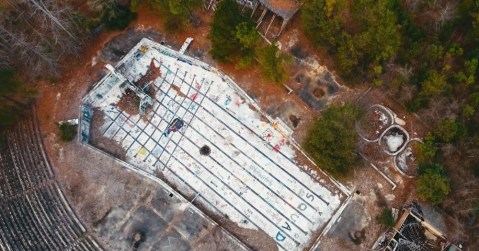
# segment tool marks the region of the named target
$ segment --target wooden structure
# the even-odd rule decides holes
[[[242,12],[249,10],[251,11],[251,16],[257,24],[256,27],[261,35],[268,41],[275,40],[280,36],[286,26],[302,5],[298,0],[236,0],[242,7]],[[215,10],[217,3],[221,0],[203,0],[205,9],[211,10]]]

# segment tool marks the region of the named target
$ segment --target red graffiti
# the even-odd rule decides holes
[[[273,148],[273,149],[275,152],[279,152],[280,148],[280,145],[276,144]]]
[[[197,96],[197,93],[195,93],[191,95],[190,98],[192,101],[196,101],[195,100]]]

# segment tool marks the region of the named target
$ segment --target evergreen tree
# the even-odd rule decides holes
[[[355,124],[360,114],[359,108],[351,104],[347,104],[343,106],[332,106],[322,112],[321,117],[314,122],[309,129],[307,136],[304,142],[304,148],[308,153],[316,162],[321,169],[327,171],[336,176],[345,176],[357,162],[358,158],[356,152],[357,134],[355,130]]]

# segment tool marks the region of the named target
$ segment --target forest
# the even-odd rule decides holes
[[[420,162],[419,177],[417,182],[418,196],[422,199],[428,200],[463,223],[474,237],[479,233],[479,80],[479,1],[475,0],[454,1],[448,0],[359,0],[355,1],[341,0],[312,0],[304,2],[301,18],[303,29],[315,46],[332,58],[336,69],[344,82],[349,86],[368,85],[380,89],[399,102],[411,113],[416,114],[428,129],[418,157]]]

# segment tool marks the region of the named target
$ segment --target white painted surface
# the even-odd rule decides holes
[[[180,47],[179,53],[184,54],[193,40],[193,38],[189,37],[185,40],[185,41],[181,48]]]

